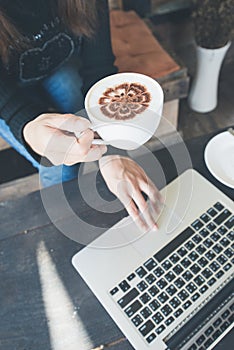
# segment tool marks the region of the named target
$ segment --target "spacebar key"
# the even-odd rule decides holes
[[[154,258],[159,262],[160,262],[169,255],[185,241],[193,235],[195,231],[190,227],[188,227],[183,231],[160,251],[154,255]]]
[[[123,308],[136,298],[139,294],[139,291],[135,288],[134,288],[131,290],[119,300],[118,299],[118,304]]]

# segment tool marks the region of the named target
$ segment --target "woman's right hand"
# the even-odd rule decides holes
[[[94,138],[94,133],[91,129],[91,124],[87,119],[71,114],[61,114],[50,113],[46,114],[42,114],[32,121],[26,124],[23,130],[23,133],[25,140],[34,151],[40,155],[45,157],[50,160],[52,164],[57,165],[65,164],[66,165],[72,165],[81,162],[91,162],[100,159],[107,150],[106,145],[93,145],[92,142]],[[74,134],[82,132],[82,134],[78,139]]]

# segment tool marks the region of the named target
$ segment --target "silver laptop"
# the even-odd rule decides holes
[[[158,232],[152,231],[142,234],[129,217],[122,220],[74,256],[72,260],[73,265],[108,312],[135,349],[140,350],[152,349],[157,350],[197,350],[212,349],[220,342],[224,341],[232,329],[234,322],[234,283],[233,279],[234,267],[234,206],[233,201],[221,192],[197,172],[191,169],[186,171],[162,190],[165,201],[165,206],[158,221],[159,227]]]

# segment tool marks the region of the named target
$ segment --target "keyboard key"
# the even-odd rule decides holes
[[[196,344],[192,344],[188,349],[189,350],[197,350],[197,348]]]
[[[196,285],[192,282],[190,282],[186,287],[186,288],[191,295],[197,288]]]
[[[210,287],[211,286],[217,281],[214,277],[210,279],[207,283]]]
[[[123,280],[119,285],[120,289],[124,292],[126,292],[129,288],[130,290],[130,286],[127,281]]]
[[[160,334],[165,330],[165,326],[163,325],[159,326],[156,330],[156,333],[159,335]]]
[[[150,258],[150,259],[146,261],[143,265],[145,266],[148,271],[151,271],[157,264],[153,258]]]
[[[160,262],[162,261],[172,253],[184,242],[193,235],[194,231],[192,228],[188,227],[177,236],[168,244],[159,252],[156,254],[154,256],[155,259]]]
[[[165,304],[161,310],[162,314],[165,316],[171,315],[169,314],[172,312],[172,308],[167,304],[166,305]]]
[[[214,222],[218,225],[219,225],[225,221],[231,214],[232,213],[228,210],[226,209],[214,219]]]
[[[199,244],[202,240],[203,239],[199,236],[201,235],[196,234],[196,235],[192,237],[192,240],[197,244]]]
[[[154,325],[152,321],[150,320],[147,321],[147,322],[142,325],[139,329],[140,333],[145,337],[147,334],[153,330],[155,326]]]
[[[224,253],[228,258],[231,258],[234,254],[233,250],[230,248],[229,248],[225,250]]]
[[[157,313],[152,316],[154,317],[152,317],[155,323],[158,324],[162,322],[164,318],[160,312],[157,312]]]
[[[224,206],[219,202],[217,202],[214,206],[215,209],[219,211],[220,211],[224,209]]]
[[[217,212],[218,213],[213,207],[208,210],[207,211],[208,214],[212,217],[216,216]]]
[[[148,285],[144,282],[146,281],[141,281],[141,282],[137,284],[137,289],[138,287],[139,291],[143,292],[146,288],[147,290]]]
[[[110,293],[113,297],[119,290],[119,289],[120,288],[117,287],[113,288],[110,292]]]
[[[133,317],[132,320],[133,324],[137,327],[143,322],[143,318],[142,320],[141,316],[137,315]]]
[[[171,316],[165,321],[166,326],[169,326],[175,319]]]
[[[213,342],[214,341],[210,338],[209,337],[207,341],[206,339],[206,342],[204,344],[205,348],[208,348]]]
[[[200,244],[196,249],[197,252],[201,255],[205,253],[207,249],[206,249],[204,245]]]
[[[210,269],[215,272],[220,268],[220,265],[215,261],[213,262],[209,265],[209,267]]]
[[[155,286],[153,286],[149,288],[148,291],[152,297],[153,297],[159,293],[159,289]]]
[[[204,294],[208,289],[209,288],[205,285],[201,287],[199,291],[201,294]]]
[[[136,288],[134,288],[131,290],[118,301],[118,304],[122,307],[120,308],[124,308],[126,306],[132,301],[139,295],[139,290],[138,292]]]
[[[229,220],[225,222],[224,225],[229,229],[231,229],[234,225],[234,216],[232,216],[232,217],[228,219]]]
[[[205,228],[203,228],[203,229],[199,231],[200,235],[204,238],[205,238],[211,233]]]
[[[230,311],[229,310],[225,310],[222,314],[221,316],[224,320],[225,319],[230,315]]]
[[[179,289],[183,287],[185,283],[183,279],[179,277],[178,279],[174,281],[174,283],[176,286],[176,287],[180,288]]]
[[[208,248],[209,248],[214,244],[212,240],[208,238],[202,243]]]
[[[203,221],[202,223],[199,219],[196,220],[190,225],[197,231],[202,228],[204,224],[203,225]]]
[[[165,277],[169,283],[170,282],[173,281],[176,277],[174,273],[170,271],[171,272],[168,272],[165,276]]]
[[[142,267],[140,267],[135,271],[137,275],[141,278],[143,278],[147,273],[147,271]]]
[[[155,276],[153,274],[149,274],[145,279],[146,282],[150,285],[156,280]]]
[[[199,257],[199,255],[194,251],[192,252],[187,256],[193,261],[194,261],[198,259]]]
[[[213,232],[217,227],[213,222],[210,222],[206,227],[209,231]]]
[[[234,241],[234,231],[232,231],[228,233],[227,237],[232,241]]]
[[[166,271],[169,270],[172,265],[170,261],[168,260],[167,260],[163,262],[162,265],[162,266]]]
[[[226,271],[227,271],[233,266],[229,263],[225,265],[224,265],[223,269]]]
[[[227,261],[227,259],[222,253],[217,259],[218,262],[222,265],[226,263]]]
[[[222,334],[220,330],[218,330],[214,332],[212,336],[213,341],[214,340],[218,339],[221,334]]]
[[[184,311],[180,308],[174,312],[174,315],[177,319],[183,312]]]
[[[163,304],[169,299],[168,295],[164,292],[162,292],[162,293],[158,295],[157,299]]]
[[[175,309],[181,304],[180,300],[176,297],[173,297],[169,302],[170,305]]]
[[[216,255],[213,251],[209,250],[211,251],[206,252],[205,255],[206,258],[211,261],[213,259],[217,256]]]
[[[125,309],[125,313],[126,313],[128,317],[132,317],[142,306],[142,304],[137,300],[135,301],[129,306]]]
[[[222,253],[223,248],[218,242],[217,245],[216,243],[213,247],[213,249],[218,255],[221,251]]]
[[[160,267],[158,267],[153,271],[157,278],[158,277],[159,278],[160,277],[162,277],[160,276],[164,274],[164,270]]]
[[[208,260],[206,258],[202,257],[197,261],[198,263],[201,267],[205,267],[208,263]]]
[[[184,256],[189,252],[183,247],[182,247],[178,250],[177,249],[177,253],[182,257]]]
[[[201,270],[201,266],[200,268],[199,265],[195,263],[196,264],[193,264],[190,268],[190,269],[195,275],[199,273],[198,272]]]
[[[221,326],[222,320],[219,316],[219,318],[214,321],[216,322],[213,322],[213,325],[216,329],[220,324]]]
[[[221,278],[224,274],[225,273],[221,270],[218,270],[220,271],[215,275],[217,279],[218,277],[218,279]]]
[[[149,344],[153,342],[156,338],[156,335],[153,333],[149,335],[146,339],[146,340]]]
[[[179,258],[178,254],[175,253],[169,258],[173,264],[177,263],[180,259],[180,256]]]
[[[182,290],[178,293],[178,297],[183,301],[187,299],[189,296],[189,295],[184,289]]]
[[[150,302],[149,305],[149,307],[153,310],[151,311],[155,311],[160,307],[160,303],[156,300],[154,300]]]
[[[178,275],[184,271],[184,270],[181,265],[177,264],[173,269],[174,272]]]
[[[127,279],[129,282],[133,280],[136,276],[135,273],[131,273],[127,278]]]
[[[218,230],[218,232],[222,235],[223,235],[227,232],[227,228],[226,228],[223,226],[221,226]]]
[[[204,223],[206,223],[210,221],[211,220],[210,216],[205,213],[201,215],[200,218]]]
[[[194,303],[200,296],[200,294],[198,292],[194,294],[191,298],[191,299]]]
[[[220,328],[221,328],[222,332],[224,332],[229,326],[230,325],[229,322],[228,323],[227,321],[223,323]]]
[[[165,288],[168,284],[164,278],[162,278],[156,283],[159,288],[161,289]]]
[[[171,296],[173,296],[177,291],[177,290],[174,285],[170,285],[167,289],[166,287],[166,292]]]
[[[197,340],[196,342],[198,346],[201,346],[204,341],[205,341],[206,337],[203,335],[201,335]]]
[[[148,293],[144,293],[144,294],[140,296],[140,300],[141,300],[143,304],[146,304],[150,299],[151,301],[151,298],[149,294]]]
[[[193,278],[193,274],[189,271],[185,271],[187,272],[183,273],[182,277],[187,281],[189,281]]]
[[[180,262],[181,264],[184,268],[188,268],[191,264],[191,261],[187,258],[185,258]]]
[[[200,275],[198,275],[195,279],[194,277],[194,282],[200,287],[205,281],[203,277]]]
[[[205,332],[205,334],[207,337],[211,335],[214,330],[214,329],[211,325]]]
[[[207,268],[206,268],[202,271],[202,275],[207,279],[211,277],[213,275],[211,271]]]
[[[188,301],[183,304],[183,307],[185,311],[189,306],[193,305],[192,304],[191,301],[188,300]]]
[[[146,307],[140,311],[140,314],[145,318],[143,319],[147,319],[152,313],[152,311],[148,308],[150,307]]]
[[[195,245],[191,240],[189,241],[185,244],[185,246],[188,250],[192,250],[195,246]]]
[[[219,240],[221,236],[219,236],[221,235],[217,233],[219,232],[216,232],[212,233],[211,237],[215,242]]]

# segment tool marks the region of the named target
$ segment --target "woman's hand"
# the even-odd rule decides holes
[[[147,176],[143,169],[136,163],[133,160],[115,155],[113,156],[104,156],[99,161],[100,170],[105,181],[110,191],[118,197],[125,207],[129,214],[140,228],[144,231],[151,229],[157,230],[157,225],[155,219],[160,210],[160,205],[162,202],[162,198],[159,192],[151,180]],[[148,197],[150,202],[146,202],[142,194],[143,191]]]
[[[106,146],[102,145],[91,145],[94,138],[94,133],[91,129],[91,124],[87,119],[70,114],[57,114],[51,113],[49,114],[43,114],[27,124],[25,126],[23,130],[24,137],[26,141],[33,150],[40,155],[44,156],[50,160],[55,165],[65,164],[66,165],[72,165],[81,162],[88,162],[100,159],[107,150]],[[79,133],[82,132],[82,137],[76,138],[75,133]]]

